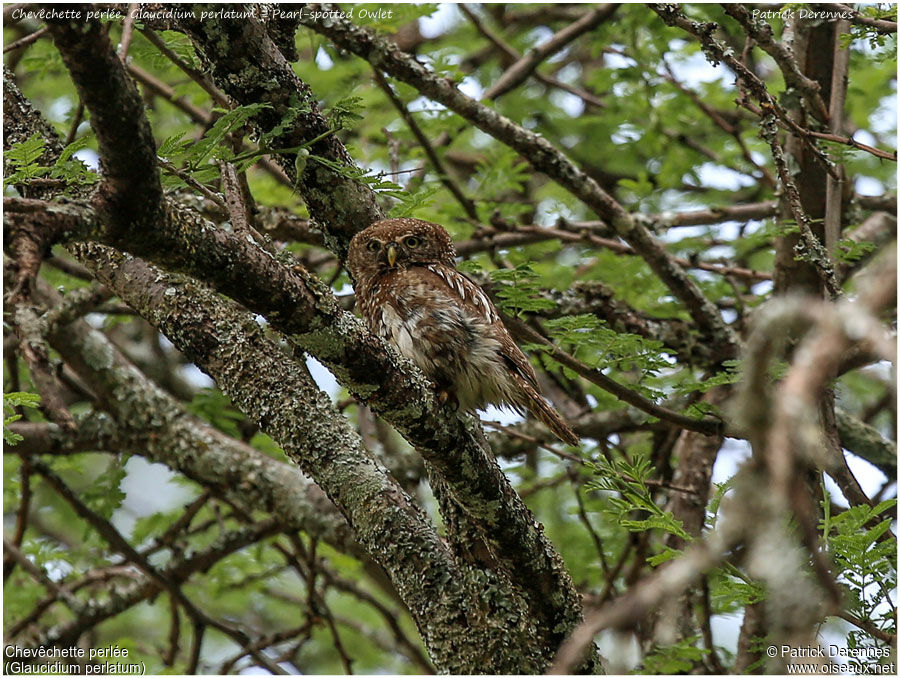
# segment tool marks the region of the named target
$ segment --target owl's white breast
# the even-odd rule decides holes
[[[461,410],[472,410],[483,407],[488,403],[505,404],[518,408],[515,387],[501,354],[502,346],[492,326],[496,313],[479,288],[461,276],[433,271],[429,268],[415,271],[399,270],[381,284],[391,284],[391,297],[384,297],[375,314],[379,334],[413,362],[440,387],[452,390]]]
[[[419,364],[420,368],[425,369],[418,358],[414,339],[418,334],[417,324],[421,318],[421,312],[413,311],[404,317],[399,314],[392,304],[388,303],[381,306],[381,322],[384,338],[395,346],[401,354]]]

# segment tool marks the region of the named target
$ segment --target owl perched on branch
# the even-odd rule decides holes
[[[479,287],[456,269],[453,243],[447,231],[440,225],[412,218],[380,220],[355,235],[350,244],[347,265],[355,281],[356,300],[369,329],[394,345],[402,355],[412,360],[438,387],[440,400],[454,402],[463,410],[470,411],[492,404],[510,407],[521,414],[528,410],[545,424],[562,441],[575,445],[579,439],[557,413],[540,395],[535,373],[527,358],[514,342],[490,300]]]

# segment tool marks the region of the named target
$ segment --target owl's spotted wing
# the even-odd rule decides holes
[[[458,270],[442,264],[432,264],[425,267],[442,279],[453,292],[466,304],[473,308],[477,314],[482,315],[487,323],[491,324],[501,321],[493,305],[478,285],[470,280]]]
[[[536,375],[528,359],[511,338],[491,301],[479,286],[459,271],[450,267],[438,264],[428,266],[428,269],[437,275],[470,307],[483,314],[484,319],[493,326],[501,347],[500,354],[507,366],[520,376],[537,391],[538,387]]]
[[[558,437],[566,443],[577,445],[579,441],[578,437],[561,418],[557,412],[541,397],[536,374],[527,357],[515,343],[504,325],[492,303],[477,284],[455,269],[444,265],[432,265],[427,268],[440,277],[459,297],[470,310],[483,311],[485,320],[490,323],[494,337],[499,343],[499,354],[513,378],[519,384],[513,390],[519,393],[518,397],[510,398],[511,404],[516,408],[524,406],[547,426]]]

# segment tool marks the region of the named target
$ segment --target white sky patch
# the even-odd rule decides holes
[[[750,177],[730,168],[715,164],[708,161],[696,169],[701,185],[721,190],[735,190],[740,187],[749,186],[756,182]]]
[[[864,129],[860,129],[855,132],[853,136],[854,140],[861,143],[872,146],[876,146],[877,142],[875,138],[871,133]]]
[[[636,65],[636,61],[630,58],[614,53],[604,53],[604,66],[610,69],[622,69],[635,66]],[[624,46],[620,45],[615,45],[613,46],[624,50]]]
[[[444,110],[444,106],[433,101],[423,96],[419,96],[411,101],[407,106],[408,111],[413,112],[419,112],[424,111],[429,112],[438,109]]]
[[[839,487],[832,479],[829,475],[825,474],[824,479],[826,488],[833,502],[837,505],[843,508],[849,508],[849,504],[845,498]],[[862,486],[862,481],[858,478],[859,481]],[[849,464],[849,458],[848,460],[848,466]]]
[[[73,100],[67,96],[63,96],[55,99],[49,106],[49,117],[56,120],[62,120],[73,108]]]
[[[429,16],[419,18],[419,28],[422,36],[428,39],[433,39],[445,33],[454,24],[458,22],[461,18],[460,14],[454,4],[441,3],[438,7],[436,11]]]
[[[468,96],[476,100],[480,99],[484,91],[484,89],[477,80],[471,76],[466,76],[458,86],[459,90]]]
[[[560,108],[567,113],[570,117],[575,118],[580,117],[583,113],[585,109],[585,104],[581,98],[571,93],[559,90],[553,90],[550,94],[550,99],[552,103]]]
[[[162,464],[149,462],[141,456],[133,455],[125,465],[126,475],[123,479],[120,488],[126,496],[119,508],[115,510],[110,521],[121,532],[129,538],[138,519],[162,511],[170,511],[188,502],[196,496],[196,492],[174,482],[178,474]],[[155,488],[150,492],[146,491],[148,487]]]
[[[333,67],[334,63],[328,54],[324,47],[320,47],[317,52],[315,62],[320,70],[329,70]]]
[[[536,210],[535,223],[542,226],[550,227],[554,225],[560,217],[567,220],[574,220],[578,216],[571,210],[569,206],[556,199],[544,199],[538,203]]]
[[[714,645],[718,647],[723,647],[735,654],[737,650],[740,632],[744,617],[742,610],[740,613],[722,614],[711,615],[710,624]]]
[[[755,284],[750,288],[753,294],[760,297],[764,297],[772,292],[774,288],[774,282],[770,280],[765,280]]]
[[[489,405],[484,409],[479,411],[481,418],[486,421],[497,422],[505,426],[514,424],[523,421],[524,417],[507,408],[501,408],[493,405]]]
[[[549,40],[554,34],[552,30],[545,26],[540,26],[533,29],[530,33],[529,38],[530,44],[537,46]]]
[[[712,473],[712,482],[717,483],[722,483],[734,476],[738,469],[751,455],[751,448],[747,441],[730,438],[725,438],[714,465]]]
[[[893,93],[882,98],[879,107],[869,116],[868,123],[869,127],[873,132],[881,134],[887,134],[896,132],[897,126],[897,100],[896,95],[897,85],[895,80],[891,84],[891,89]]]
[[[181,376],[192,385],[198,388],[210,388],[215,386],[215,381],[193,364],[183,366]]]
[[[100,166],[99,163],[99,156],[95,150],[85,148],[87,149],[82,149],[74,153],[73,156],[84,163],[90,170],[98,171]]]
[[[308,368],[313,379],[319,388],[330,396],[336,402],[340,387],[334,376],[321,363],[311,356],[308,356],[306,362]]]
[[[867,461],[852,454],[845,454],[848,466],[867,496],[871,497],[875,495],[887,479],[887,478],[882,472]]]
[[[742,223],[735,221],[727,221],[717,225],[716,231],[719,238],[724,239],[733,240],[738,237]],[[748,223],[744,231],[746,233],[753,233],[763,224],[758,221],[753,221]]]
[[[638,141],[643,136],[644,130],[639,129],[638,127],[630,123],[626,123],[619,125],[616,131],[611,134],[611,140],[617,144],[626,144]]]
[[[494,138],[486,134],[479,129],[475,129],[473,133],[472,142],[473,147],[478,148],[488,148],[492,146],[494,142]]]
[[[871,177],[859,176],[855,183],[855,191],[861,195],[876,196],[882,196],[885,192],[885,187],[883,183]]]
[[[734,77],[729,70],[721,66],[715,67],[709,63],[702,52],[697,52],[688,56],[679,55],[668,62],[676,79],[690,87],[694,87],[699,83],[708,83],[719,81],[726,90],[734,89]],[[670,43],[670,49],[677,51],[675,43],[680,41],[674,41]]]
[[[556,73],[556,77],[559,81],[574,84],[576,83],[583,70],[579,64],[573,62],[564,66]]]

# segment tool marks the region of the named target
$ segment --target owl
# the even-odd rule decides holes
[[[526,409],[543,422],[562,441],[575,445],[579,439],[558,414],[540,395],[534,370],[505,327],[491,301],[477,285],[456,269],[454,245],[447,231],[441,225],[411,218],[380,220],[355,235],[350,243],[347,266],[354,279],[357,304],[369,329],[391,343],[404,356],[412,360],[437,386],[439,400],[453,403],[466,412],[492,404],[509,407],[523,415]]]

